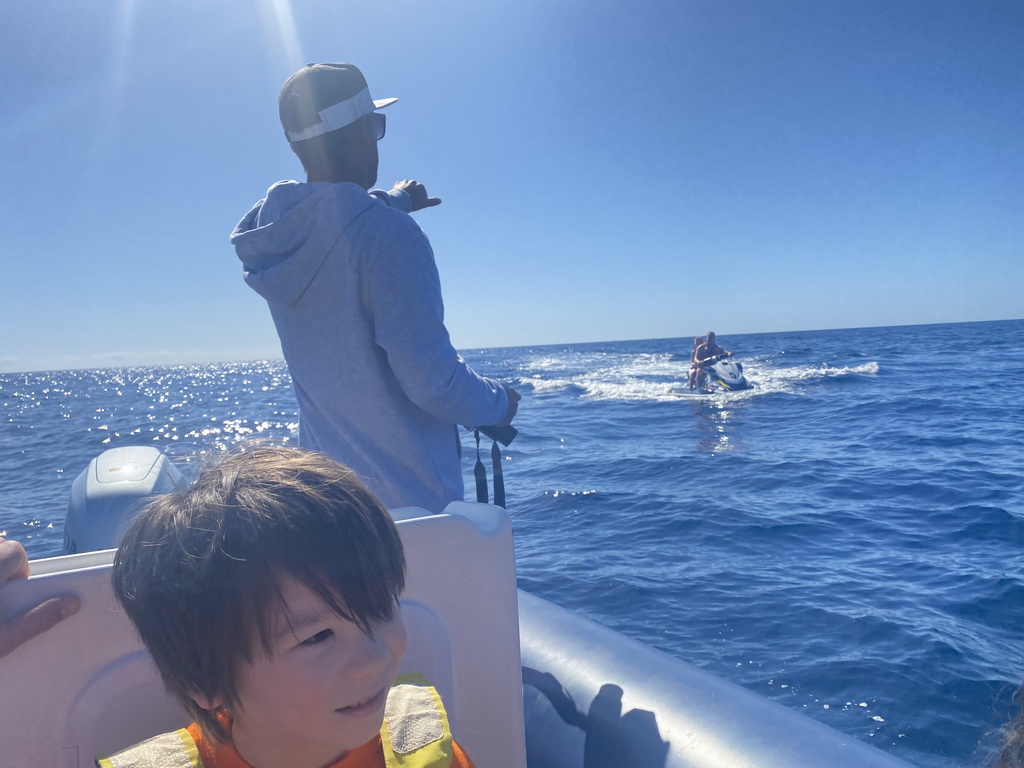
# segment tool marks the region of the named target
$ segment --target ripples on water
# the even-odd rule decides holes
[[[1009,715],[1011,694],[1024,675],[1024,516],[1019,445],[1024,441],[1019,383],[1024,372],[1024,322],[1018,322],[735,336],[724,340],[760,387],[753,392],[699,399],[679,398],[689,368],[689,339],[474,351],[464,355],[481,371],[517,385],[525,394],[516,442],[505,452],[505,472],[523,587],[928,768],[980,765],[994,728]],[[0,375],[0,529],[25,543],[34,557],[59,554],[69,485],[91,458],[109,446],[157,444],[188,472],[200,457],[254,437],[295,440],[297,411],[284,364],[266,361],[236,364]],[[952,357],[981,341],[1001,376],[951,376]]]
[[[148,444],[159,446],[188,474],[192,465],[239,442],[263,437],[285,441],[294,440],[297,430],[296,408],[286,367],[279,360],[211,365],[89,370],[0,375],[0,479],[0,531],[25,543],[33,557],[61,554],[63,517],[72,482],[94,456],[111,447]]]

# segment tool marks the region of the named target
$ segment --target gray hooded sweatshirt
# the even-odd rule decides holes
[[[444,324],[440,283],[430,242],[415,221],[401,209],[410,207],[405,192],[368,192],[354,183],[277,182],[236,227],[230,238],[244,267],[245,282],[268,301],[299,403],[299,445],[328,454],[353,468],[389,509],[415,505],[438,513],[451,501],[464,498],[458,425],[493,425],[508,418],[509,397],[499,382],[479,376],[456,354]]]

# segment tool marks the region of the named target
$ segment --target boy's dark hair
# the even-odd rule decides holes
[[[133,521],[116,552],[112,574],[114,593],[149,650],[168,690],[211,738],[227,743],[232,739],[221,717],[193,702],[192,694],[219,703],[226,711],[237,705],[243,666],[259,653],[272,654],[273,622],[280,603],[281,579],[287,575],[302,583],[338,613],[370,633],[374,623],[391,619],[404,586],[405,560],[397,530],[387,511],[350,469],[322,455],[288,448],[258,447],[235,453],[203,470],[188,489],[156,498]]]

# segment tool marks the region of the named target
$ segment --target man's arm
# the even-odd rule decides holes
[[[78,612],[80,605],[79,599],[71,595],[48,599],[9,621],[0,618],[0,659],[24,643],[48,630],[63,619]],[[29,569],[27,554],[20,543],[0,538],[0,589],[4,588],[9,582],[28,577]]]
[[[452,345],[444,322],[440,283],[432,251],[424,234],[411,221],[409,231],[391,243],[375,260],[368,281],[374,324],[375,341],[387,354],[389,364],[406,395],[422,409],[447,423],[483,426],[507,423],[515,413],[515,403],[519,394],[494,380],[480,376],[461,359]]]
[[[509,426],[516,416],[518,408],[518,404],[521,399],[520,393],[511,387],[503,384],[503,387],[508,397],[509,405],[509,409],[505,418],[494,426],[501,427]]]

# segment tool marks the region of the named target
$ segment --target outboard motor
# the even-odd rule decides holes
[[[163,452],[152,446],[127,446],[107,450],[91,460],[87,468],[80,473],[73,483],[65,523],[64,546],[67,553],[72,554],[116,547],[129,522],[150,497],[183,489],[186,485],[184,477]]]

